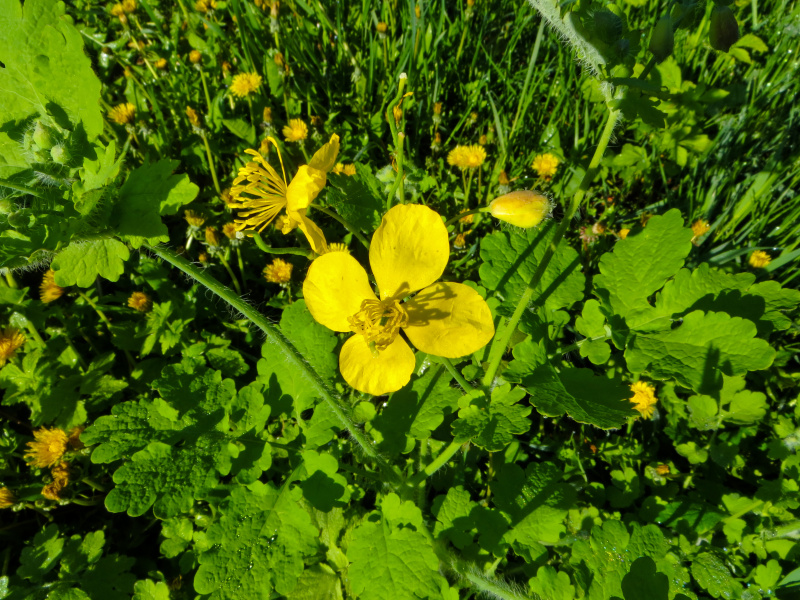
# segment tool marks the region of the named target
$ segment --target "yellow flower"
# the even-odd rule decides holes
[[[200,118],[197,112],[191,107],[187,106],[186,110],[186,114],[190,122],[193,127],[198,128],[201,126]]]
[[[127,305],[130,308],[142,313],[149,312],[152,308],[152,301],[146,293],[137,291],[132,293],[128,300]]]
[[[200,252],[198,255],[198,260],[199,262],[204,264],[208,262],[209,258],[207,253],[205,252]]]
[[[110,13],[113,16],[118,17],[122,22],[126,21],[124,8],[122,3],[117,3],[112,6]]]
[[[233,199],[229,206],[240,211],[235,221],[240,231],[261,231],[275,219],[284,207],[287,213],[281,229],[285,235],[298,226],[305,235],[313,251],[318,254],[324,253],[326,243],[323,232],[305,215],[309,206],[326,184],[328,174],[334,167],[339,149],[339,137],[334,133],[328,143],[315,153],[308,165],[302,165],[288,185],[279,148],[275,138],[268,138],[278,151],[283,174],[283,179],[261,154],[253,150],[245,150],[256,159],[240,169],[231,192]]]
[[[764,251],[758,250],[752,253],[749,258],[749,264],[754,268],[764,268],[772,261],[772,257]]]
[[[459,222],[465,224],[472,224],[474,220],[474,214],[469,214],[465,216],[464,216],[459,219]],[[469,211],[465,211],[463,212],[467,212]]]
[[[208,226],[205,230],[205,239],[207,244],[213,247],[217,247],[221,245],[221,239],[216,228]]]
[[[283,127],[282,132],[287,142],[297,142],[305,140],[308,134],[308,128],[305,122],[300,119],[291,119],[288,125]]]
[[[629,401],[634,405],[634,409],[638,411],[644,418],[648,418],[652,417],[657,399],[655,395],[655,388],[651,385],[643,381],[639,381],[632,384],[630,388],[634,395]]]
[[[9,508],[15,504],[16,499],[12,491],[5,487],[0,487],[0,509]]]
[[[265,278],[269,283],[285,284],[290,281],[293,268],[292,264],[279,258],[275,258],[271,264],[266,266],[263,272]]]
[[[230,87],[230,91],[236,96],[242,98],[248,96],[258,90],[262,82],[262,77],[256,73],[240,73],[233,77]]]
[[[481,145],[472,145],[470,146],[458,146],[448,154],[448,163],[461,169],[472,169],[480,167],[484,162],[486,158],[486,151]]]
[[[659,464],[655,469],[657,474],[661,476],[662,476],[666,475],[670,473],[670,468],[668,465],[664,464]]]
[[[192,210],[185,210],[185,219],[190,226],[198,228],[202,226],[205,222],[205,218],[203,215],[199,214]]]
[[[123,10],[127,13],[131,13],[135,11],[137,7],[137,3],[136,0],[123,0],[122,4]]]
[[[429,354],[450,358],[467,356],[485,346],[495,333],[490,308],[475,290],[460,283],[435,283],[445,270],[449,255],[448,233],[440,216],[425,205],[396,205],[387,212],[372,239],[369,253],[371,266],[380,295],[374,293],[365,270],[354,257],[342,252],[330,252],[314,260],[309,269],[303,288],[305,300],[314,319],[334,331],[355,333],[345,343],[340,353],[339,366],[344,379],[355,389],[375,395],[397,391],[408,382],[415,367],[415,353],[399,333],[400,328],[417,349]]]
[[[350,163],[352,164],[349,164],[343,165],[343,174],[347,176],[355,176],[356,174],[356,169],[355,164]]]
[[[223,225],[222,230],[223,234],[230,240],[237,240],[238,238],[237,233],[237,229],[234,223],[230,222]]]
[[[48,428],[41,428],[33,432],[35,441],[26,443],[30,449],[26,451],[25,456],[31,467],[44,468],[49,467],[59,463],[67,449],[69,439],[67,433],[58,428],[46,429]]]
[[[108,115],[111,120],[118,124],[122,125],[132,123],[134,119],[136,110],[134,105],[131,103],[124,103],[116,106],[109,111]]]
[[[69,462],[63,461],[51,468],[51,474],[55,484],[59,485],[61,488],[65,487],[69,482],[69,477],[70,473],[69,468]]]
[[[482,146],[484,146],[488,143],[488,139],[486,134],[482,134],[479,139],[478,144]]]
[[[23,346],[26,340],[25,336],[20,333],[18,329],[10,327],[7,327],[0,331],[0,368],[15,354],[16,350]]]
[[[53,501],[57,501],[61,500],[61,492],[64,486],[55,481],[53,481],[43,487],[41,494],[45,498]]]
[[[466,235],[468,233],[460,233],[456,235],[455,239],[453,244],[455,248],[459,249],[463,249],[466,245]]]
[[[376,25],[376,29],[379,34],[385,35],[387,31],[388,27],[387,23],[382,21]]]
[[[699,238],[710,230],[710,226],[708,222],[702,219],[698,219],[692,224],[691,228],[694,235],[691,242],[695,242]]]
[[[65,290],[56,284],[54,278],[55,273],[53,269],[49,269],[44,275],[40,287],[40,300],[44,303],[53,302],[62,296]]]
[[[84,448],[84,443],[80,440],[80,436],[85,429],[84,425],[73,427],[68,433],[68,444],[72,449],[77,450]]]
[[[189,54],[189,59],[192,64],[197,64],[201,62],[202,60],[202,55],[200,51],[196,50],[192,50]]]
[[[262,121],[267,124],[270,124],[272,121],[272,111],[270,107],[264,107],[263,111],[262,112]]]
[[[619,230],[618,237],[621,239],[626,239],[631,230],[627,228],[624,228]]]
[[[496,218],[522,228],[528,228],[537,226],[551,213],[552,204],[546,196],[529,190],[523,190],[509,193],[494,199],[489,206],[489,212]]]
[[[154,65],[156,69],[160,69],[162,70],[167,68],[168,63],[166,59],[164,58],[159,58],[154,64]]]
[[[205,13],[216,8],[217,5],[216,0],[198,0],[195,4],[195,10]]]
[[[544,153],[546,154],[537,155],[534,159],[532,165],[533,170],[536,171],[537,175],[543,178],[548,179],[554,176],[561,161],[556,156],[551,153]]]
[[[348,248],[346,244],[342,243],[332,243],[328,245],[327,252],[342,252],[348,254],[350,253]]]

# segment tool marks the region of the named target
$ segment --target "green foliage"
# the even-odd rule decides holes
[[[117,281],[124,270],[124,262],[129,258],[130,252],[124,244],[114,239],[103,239],[99,240],[73,242],[58,254],[52,265],[53,270],[56,271],[56,282],[62,286],[77,285],[81,287],[88,287],[92,285],[97,277],[101,276],[111,281]]]

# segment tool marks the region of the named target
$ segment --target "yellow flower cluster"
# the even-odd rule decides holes
[[[108,115],[111,120],[118,124],[123,125],[132,123],[135,117],[136,107],[131,103],[123,103],[114,107],[109,111]]]
[[[231,83],[230,88],[231,93],[240,98],[244,98],[257,91],[262,82],[262,77],[256,73],[241,73],[234,76]]]
[[[639,381],[632,384],[630,388],[634,395],[629,401],[635,406],[633,408],[639,412],[643,418],[651,418],[654,412],[654,407],[657,402],[655,394],[655,388],[651,385],[643,381]]]
[[[26,340],[25,336],[20,333],[18,329],[10,327],[7,327],[0,331],[0,368],[15,354],[16,350],[23,346]]]
[[[343,174],[347,176],[356,176],[356,171],[355,164],[349,164],[337,163],[331,173],[338,174]]]
[[[480,167],[484,162],[486,158],[486,150],[481,146],[476,144],[468,146],[458,146],[449,153],[447,159],[449,164],[457,167],[461,169],[474,169]]]
[[[545,153],[535,157],[531,166],[538,176],[547,179],[552,178],[556,173],[560,161],[553,153]]]

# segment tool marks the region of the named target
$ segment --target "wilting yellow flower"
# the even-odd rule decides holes
[[[269,107],[264,107],[262,114],[262,121],[267,124],[271,123],[272,121],[272,109]]]
[[[146,293],[137,291],[132,293],[128,300],[127,305],[130,308],[142,313],[149,312],[152,308],[152,300]]]
[[[254,92],[256,92],[262,83],[262,77],[256,73],[241,73],[234,76],[231,83],[230,88],[231,93],[241,98],[248,96]]]
[[[200,118],[197,112],[191,107],[187,106],[186,110],[186,114],[190,122],[193,127],[198,128],[201,126]]]
[[[237,229],[235,223],[230,222],[223,225],[222,229],[222,233],[230,240],[234,240],[238,239],[237,233]]]
[[[552,204],[546,196],[530,190],[522,190],[508,193],[493,200],[489,206],[489,212],[496,218],[522,228],[528,228],[537,226],[551,213]]]
[[[118,124],[122,125],[132,123],[134,119],[136,110],[134,105],[131,103],[124,103],[116,106],[109,111],[108,115],[111,120]]]
[[[25,336],[20,333],[18,329],[11,327],[7,327],[0,331],[0,368],[15,354],[16,350],[23,346],[26,340]]]
[[[167,60],[164,58],[159,58],[154,64],[155,68],[158,69],[166,69],[168,64]]]
[[[503,169],[499,174],[498,178],[498,182],[500,185],[507,186],[511,183],[505,171]]]
[[[205,252],[200,252],[198,255],[198,260],[199,262],[204,264],[208,262],[209,258],[207,253]]]
[[[403,112],[399,105],[395,105],[392,110],[394,119],[396,124],[399,124],[402,119],[403,113]]]
[[[288,125],[283,127],[282,132],[287,142],[297,142],[305,140],[308,134],[308,128],[305,122],[300,119],[291,119]]]
[[[463,249],[466,245],[466,237],[467,233],[461,233],[457,234],[454,240],[453,246],[458,249]]]
[[[80,440],[80,436],[85,429],[84,425],[73,427],[68,433],[68,443],[69,447],[75,450],[81,450],[84,446],[83,442]]]
[[[532,165],[533,170],[536,171],[537,175],[543,178],[548,179],[554,176],[561,161],[556,156],[551,153],[544,153],[546,154],[537,155],[534,159]]]
[[[69,470],[69,462],[63,461],[51,468],[51,474],[54,480],[54,483],[59,484],[63,488],[68,484],[69,480],[70,471]]]
[[[54,501],[58,501],[61,500],[61,492],[64,486],[54,481],[44,486],[40,494],[47,499]]]
[[[217,6],[216,0],[198,0],[195,4],[195,10],[203,13],[207,12],[216,8]]]
[[[293,268],[292,264],[279,258],[275,258],[271,264],[266,266],[263,272],[265,278],[269,283],[285,284],[290,281]]]
[[[67,433],[59,428],[41,428],[33,432],[35,441],[26,443],[29,447],[25,455],[26,459],[32,467],[43,468],[49,467],[59,463],[67,449],[69,439]]]
[[[643,381],[639,381],[632,384],[630,388],[634,395],[629,401],[634,404],[633,408],[639,412],[644,418],[648,418],[652,417],[657,399],[655,395],[655,388],[651,385]]]
[[[398,390],[408,382],[415,367],[415,354],[399,333],[401,327],[409,340],[421,351],[432,355],[453,358],[469,355],[486,345],[495,333],[490,308],[476,291],[464,284],[436,282],[445,270],[450,252],[447,231],[438,213],[423,205],[397,205],[387,212],[372,239],[369,253],[371,266],[380,295],[374,293],[365,270],[354,257],[342,252],[327,253],[312,261],[303,288],[305,300],[314,319],[334,331],[355,333],[345,343],[340,353],[339,366],[344,379],[355,389],[375,395],[385,394]]]
[[[202,215],[192,210],[185,210],[185,219],[190,226],[198,228],[202,226],[205,222],[205,216]]]
[[[441,115],[443,106],[442,102],[435,102],[433,106],[433,111],[434,115]]]
[[[44,303],[53,302],[62,296],[65,290],[56,284],[54,278],[55,273],[53,269],[49,269],[44,275],[40,287],[40,300]]]
[[[227,61],[223,61],[221,65],[222,71],[224,76],[227,76],[230,72],[232,68],[231,64]]]
[[[764,268],[772,261],[772,257],[764,251],[760,250],[756,250],[750,255],[749,260],[749,264],[754,268]]]
[[[381,35],[385,35],[387,31],[388,27],[387,23],[382,21],[376,25],[376,29],[380,36]]]
[[[481,145],[472,145],[470,146],[458,146],[448,154],[448,163],[461,169],[472,169],[480,167],[484,162],[486,158],[486,151]]]
[[[488,139],[486,134],[482,134],[479,139],[478,142],[479,145],[484,146],[488,143]]]
[[[189,61],[193,64],[197,64],[201,62],[202,60],[202,55],[200,51],[196,50],[192,50],[189,54]]]
[[[463,224],[472,224],[474,220],[474,214],[469,214],[465,216],[464,216],[459,219],[459,222]]]
[[[275,219],[282,210],[286,209],[286,218],[280,228],[285,235],[297,227],[303,231],[315,253],[322,254],[327,246],[323,232],[305,215],[309,206],[326,184],[328,174],[334,167],[339,149],[339,137],[334,133],[328,143],[315,153],[308,165],[302,165],[288,185],[279,148],[275,138],[268,138],[277,150],[282,169],[283,179],[262,155],[253,150],[245,150],[256,159],[240,169],[231,191],[234,201],[228,206],[239,211],[236,223],[240,231],[261,231]]]
[[[5,487],[0,487],[0,509],[9,508],[16,503],[16,499],[12,491]]]
[[[205,237],[206,243],[213,247],[217,247],[221,245],[221,240],[218,231],[213,227],[208,226],[205,230]]]
[[[693,223],[691,227],[693,234],[692,242],[695,242],[699,238],[710,230],[710,226],[708,222],[702,219],[698,219]]]
[[[261,155],[266,156],[269,154],[270,148],[270,143],[269,139],[265,138],[260,142],[259,150],[258,151]]]

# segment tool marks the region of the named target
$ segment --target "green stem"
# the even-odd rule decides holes
[[[445,465],[465,444],[462,442],[457,442],[453,441],[426,467],[409,480],[409,485],[416,486],[423,482],[426,478],[430,476]]]
[[[302,248],[275,248],[267,246],[258,232],[254,232],[252,237],[258,247],[262,252],[270,254],[289,254],[302,256],[308,259],[310,251]]]
[[[201,132],[201,136],[203,140],[207,156],[208,164],[212,177],[215,189],[218,195],[221,195],[221,188],[217,176],[213,159],[212,153],[205,132]]]
[[[209,94],[205,76],[202,67],[197,70],[199,70],[202,84],[207,105],[207,115],[211,115],[211,102]]]
[[[445,222],[445,227],[448,227],[461,219],[461,218],[472,215],[485,212],[489,212],[489,207],[482,207],[459,213],[459,214],[453,217]]]
[[[455,557],[449,557],[445,561],[451,569],[461,577],[469,581],[472,586],[480,590],[487,596],[498,598],[502,600],[530,600],[530,596],[517,593],[510,585],[501,580],[494,578],[482,573],[475,568],[471,568],[465,563],[456,559]]]
[[[360,233],[356,227],[352,225],[346,220],[335,212],[316,204],[311,204],[311,207],[319,211],[335,220],[345,227],[350,233],[354,235],[367,250],[369,249],[370,245],[366,238]]]
[[[241,295],[242,291],[240,285],[227,260],[221,253],[218,257],[221,263],[228,273],[228,274],[232,281],[237,294]]]
[[[35,197],[41,198],[41,195],[35,190],[26,186],[21,185],[10,182],[6,180],[0,179],[0,186],[31,195]]]
[[[445,367],[448,371],[459,384],[466,394],[475,389],[463,376],[455,367],[449,359],[444,357],[439,357],[438,359]]]
[[[388,462],[378,454],[372,443],[350,418],[334,396],[307,361],[269,320],[207,273],[199,269],[180,256],[165,247],[155,247],[144,243],[144,247],[194,279],[224,300],[259,328],[264,334],[268,343],[281,354],[285,362],[297,372],[303,373],[316,394],[332,411],[342,426],[358,444],[362,452],[378,464],[388,477],[392,478],[395,482],[400,482],[401,478]]]
[[[599,140],[598,144],[579,187],[574,195],[568,208],[528,285],[521,297],[512,316],[506,324],[502,331],[497,333],[490,349],[489,358],[489,365],[483,379],[483,385],[487,387],[493,382],[503,356],[513,334],[522,316],[533,298],[533,294],[556,251],[560,242],[563,237],[595,176],[598,166],[609,143],[620,112],[609,108],[608,118]]]

